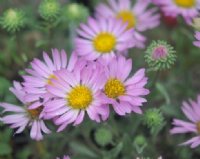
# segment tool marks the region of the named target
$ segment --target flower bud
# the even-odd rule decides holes
[[[168,42],[162,41],[153,41],[147,49],[145,53],[146,53],[145,57],[145,61],[148,63],[149,67],[155,70],[155,71],[159,70],[168,69],[174,64],[176,60],[176,56],[174,48],[170,45],[166,43]]]
[[[25,14],[22,10],[16,9],[7,9],[9,10],[5,11],[3,15],[0,19],[0,23],[2,27],[3,28],[7,31],[13,33],[18,31],[26,25],[27,21],[26,16],[25,18]]]
[[[61,6],[57,0],[43,0],[39,6],[39,13],[41,17],[47,21],[52,21],[57,19],[59,15],[61,10]]]
[[[110,130],[106,128],[100,128],[96,130],[94,137],[95,137],[95,141],[96,141],[98,145],[99,143],[99,145],[104,147],[105,146],[112,142],[112,134]]]

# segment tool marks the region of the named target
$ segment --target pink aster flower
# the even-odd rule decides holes
[[[160,24],[160,15],[155,13],[158,11],[154,8],[148,8],[149,4],[150,4],[150,0],[137,0],[137,1],[134,6],[131,4],[131,0],[108,0],[108,5],[103,3],[100,4],[96,9],[97,17],[112,18],[114,18],[121,19],[123,22],[128,24],[127,28],[133,28],[137,31],[142,32],[148,29],[152,29]],[[139,41],[136,44],[137,47],[144,47],[145,37],[137,32],[133,32],[135,33],[134,38]]]
[[[112,19],[101,19],[97,20],[92,18],[89,18],[87,24],[82,24],[80,25],[80,29],[77,30],[79,37],[76,38],[76,50],[79,55],[85,57],[85,59],[90,60],[95,60],[99,58],[101,58],[107,61],[111,60],[114,57],[118,54],[134,46],[135,42],[134,38],[133,40],[134,30],[132,29],[126,29],[127,25],[122,22],[123,21],[110,18]]]
[[[44,61],[42,61],[36,58],[31,63],[31,67],[33,68],[27,69],[26,68],[26,72],[30,75],[24,75],[23,77],[25,81],[23,84],[26,87],[24,88],[27,93],[25,97],[25,101],[31,103],[29,107],[30,109],[34,109],[39,107],[42,103],[46,102],[50,97],[49,93],[47,92],[46,87],[47,85],[51,85],[51,79],[55,78],[54,71],[57,71],[66,68],[70,71],[72,71],[74,66],[77,61],[77,57],[75,53],[73,53],[69,61],[69,64],[67,64],[67,56],[64,50],[63,49],[60,53],[57,49],[52,49],[52,54],[53,60],[51,60],[47,53],[44,52],[43,55]]]
[[[147,82],[147,77],[145,77],[145,69],[141,69],[136,72],[133,76],[129,78],[132,67],[132,60],[130,59],[126,60],[124,57],[120,56],[119,57],[112,60],[108,65],[108,67],[106,71],[106,82],[103,90],[104,94],[102,96],[102,100],[106,103],[105,107],[109,112],[109,108],[108,104],[112,104],[113,107],[116,113],[120,115],[124,115],[127,113],[135,112],[140,114],[143,112],[140,108],[146,100],[146,99],[142,97],[148,94],[149,94],[149,90],[144,88]]]
[[[48,91],[54,95],[55,99],[46,103],[45,106],[45,112],[49,118],[54,118],[55,125],[59,125],[58,132],[63,130],[69,124],[78,125],[83,121],[86,111],[90,118],[91,119],[97,121],[95,122],[100,122],[101,118],[104,120],[107,118],[107,112],[105,112],[103,107],[101,107],[101,96],[100,92],[103,86],[105,80],[104,73],[99,64],[94,68],[95,63],[90,64],[85,67],[81,68],[77,65],[73,72],[69,72],[68,70],[64,69],[60,71],[55,72],[56,79],[52,79],[52,84],[47,87]]]
[[[194,41],[193,44],[198,47],[200,47],[200,32],[198,31],[195,32],[195,37],[197,41]]]
[[[51,132],[50,131],[46,126],[43,120],[44,119],[40,119],[39,116],[43,108],[42,106],[41,106],[36,109],[29,110],[27,107],[29,104],[29,103],[24,102],[25,93],[23,90],[23,88],[20,83],[16,82],[14,82],[14,87],[10,89],[22,103],[24,105],[20,106],[15,105],[8,103],[0,103],[0,107],[4,108],[3,114],[4,113],[10,113],[5,115],[1,118],[1,121],[5,124],[9,124],[11,128],[16,129],[17,129],[16,134],[19,133],[21,133],[27,127],[31,127],[30,135],[32,139],[38,140],[42,140],[43,138],[42,132],[49,134]]]
[[[190,121],[185,121],[177,119],[174,119],[172,124],[174,125],[174,129],[173,127],[170,132],[173,134],[186,133],[192,133],[196,134],[196,136],[189,140],[181,144],[182,145],[190,145],[191,148],[194,148],[200,145],[200,134],[199,136],[200,130],[200,94],[199,96],[198,94],[197,101],[189,100],[189,104],[188,102],[183,102],[182,110],[183,112]]]
[[[183,17],[187,23],[191,23],[192,22],[190,21],[198,15],[198,11],[199,5],[200,0],[153,0],[154,3],[160,6],[165,15],[168,16],[176,17],[180,15],[183,16]]]
[[[63,159],[70,159],[70,157],[68,156],[64,156]],[[58,156],[56,159],[60,159]]]

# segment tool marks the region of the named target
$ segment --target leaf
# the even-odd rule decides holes
[[[5,143],[0,143],[0,156],[7,155],[11,154],[12,153],[12,149],[10,145]]]
[[[170,104],[170,98],[168,93],[164,86],[160,83],[156,83],[156,87],[158,91],[162,94],[166,101],[166,104]]]
[[[70,143],[70,147],[73,149],[74,149],[75,152],[81,154],[91,157],[96,158],[98,157],[95,152],[94,152],[87,147],[87,146],[80,143],[75,142],[71,142],[73,143]]]

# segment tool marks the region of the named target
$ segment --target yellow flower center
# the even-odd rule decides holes
[[[43,109],[43,106],[41,106],[35,109],[29,109],[27,110],[29,114],[31,117],[32,118],[34,119],[39,117],[39,116]]]
[[[86,109],[91,103],[93,99],[92,93],[90,89],[87,87],[82,85],[74,87],[69,93],[68,92],[67,98],[66,98],[69,104],[69,106],[70,106],[75,109]]]
[[[125,87],[121,81],[115,78],[110,78],[112,79],[109,79],[105,85],[104,90],[105,94],[110,98],[116,98],[120,96],[125,94]]]
[[[117,15],[118,20],[119,19],[123,19],[121,20],[125,23],[128,23],[127,29],[129,29],[135,27],[136,23],[136,18],[134,14],[130,11],[122,10],[124,11],[120,11]]]
[[[196,0],[174,0],[174,1],[178,6],[186,8],[191,8],[191,7],[195,6],[196,2]]]
[[[101,53],[108,53],[114,49],[116,44],[116,37],[110,33],[104,32],[105,33],[101,33],[94,38],[93,43],[95,50]]]
[[[196,123],[196,127],[199,134],[200,134],[200,121]]]
[[[56,76],[53,74],[49,76],[46,82],[47,82],[48,85],[53,85],[52,81],[50,80],[55,79],[56,79]]]

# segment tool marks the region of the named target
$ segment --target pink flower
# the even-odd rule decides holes
[[[63,130],[69,124],[78,125],[83,121],[86,111],[90,118],[91,119],[97,121],[95,122],[100,122],[101,118],[104,120],[108,117],[103,107],[101,107],[102,103],[101,99],[100,92],[103,87],[105,79],[104,73],[99,64],[94,62],[83,67],[77,65],[73,72],[69,72],[68,70],[64,69],[60,71],[55,72],[56,78],[51,80],[52,84],[47,87],[48,91],[53,94],[55,99],[50,101],[45,104],[45,111],[49,119],[50,118],[54,118],[55,125],[59,125],[58,132]]]
[[[200,32],[198,31],[195,32],[195,37],[197,41],[194,41],[193,44],[198,47],[200,47]]]
[[[137,31],[142,32],[148,29],[152,29],[160,24],[160,15],[155,12],[158,11],[154,8],[149,9],[148,7],[150,3],[150,0],[137,0],[136,4],[134,6],[132,5],[130,0],[108,0],[108,5],[103,3],[101,3],[98,7],[97,5],[96,11],[97,17],[112,18],[122,19],[124,23],[128,24],[127,28],[133,28]],[[137,43],[136,44],[137,47],[144,47],[145,37],[136,32],[134,32],[134,37]]]
[[[43,120],[44,119],[39,118],[39,116],[43,108],[41,105],[36,109],[29,110],[27,107],[29,104],[29,103],[24,102],[25,93],[23,90],[23,88],[20,83],[16,82],[14,82],[14,87],[10,89],[22,103],[24,105],[20,106],[19,106],[7,103],[0,103],[0,107],[4,108],[3,114],[9,112],[9,114],[7,114],[1,118],[1,121],[5,124],[10,124],[10,127],[14,129],[17,129],[16,133],[20,133],[27,127],[31,127],[30,135],[32,139],[38,140],[42,140],[43,138],[42,132],[49,134],[51,132],[50,131],[46,126]]]
[[[29,108],[32,109],[38,108],[41,104],[41,103],[45,103],[50,97],[49,93],[47,92],[46,87],[47,85],[51,85],[51,79],[55,79],[54,71],[57,71],[66,68],[70,71],[72,71],[74,66],[75,65],[77,61],[77,57],[75,53],[73,53],[69,61],[69,64],[67,64],[67,56],[64,50],[63,49],[60,53],[57,49],[52,49],[52,54],[53,60],[51,60],[47,53],[43,53],[44,62],[38,59],[34,59],[31,63],[31,69],[26,69],[26,72],[30,75],[24,75],[23,77],[25,81],[23,84],[25,87],[24,89],[27,93],[25,97],[25,101],[31,103],[31,105],[29,105]]]
[[[196,134],[196,136],[189,140],[181,144],[182,145],[190,145],[191,148],[194,148],[200,145],[200,134],[199,136],[200,130],[200,95],[198,95],[197,100],[198,101],[189,100],[189,103],[185,102],[183,102],[182,110],[183,112],[190,121],[190,122],[185,121],[177,119],[174,119],[172,124],[174,125],[174,129],[173,127],[170,132],[173,134],[186,133],[192,133]]]
[[[149,94],[149,90],[144,88],[147,82],[147,77],[145,77],[145,69],[141,69],[136,72],[133,76],[129,78],[132,67],[132,60],[130,59],[126,60],[124,57],[120,56],[120,57],[114,59],[110,62],[106,71],[106,82],[104,86],[102,98],[106,104],[104,105],[108,112],[109,110],[109,105],[107,104],[112,104],[113,107],[116,113],[120,115],[124,115],[127,113],[135,112],[140,114],[143,112],[140,108],[146,100],[146,99],[142,97],[148,94]]]
[[[160,6],[165,15],[168,16],[176,17],[180,15],[183,16],[183,17],[187,23],[191,23],[191,20],[197,16],[198,15],[198,11],[199,5],[200,0],[163,0],[153,0],[154,3]]]
[[[84,57],[87,60],[95,60],[99,58],[101,58],[107,61],[109,61],[118,54],[119,54],[123,51],[125,51],[130,48],[134,46],[135,42],[134,38],[133,40],[133,35],[135,34],[133,29],[126,29],[127,25],[123,23],[122,22],[121,20],[111,19],[113,18],[107,19],[101,19],[97,20],[92,18],[89,18],[87,24],[82,24],[80,25],[80,29],[77,30],[79,37],[76,38],[76,50],[79,55]]]
[[[63,159],[70,159],[70,157],[68,156],[64,156]],[[58,156],[56,159],[60,159]]]
[[[108,0],[108,5],[101,3],[98,7],[97,5],[96,11],[98,16],[102,16],[106,18],[112,18],[110,17],[121,19],[125,22],[128,23],[128,27],[130,28],[134,28],[139,31],[144,31],[148,29],[151,29],[159,25],[160,23],[160,19],[159,21],[160,15],[155,13],[157,10],[155,8],[147,9],[150,3],[150,0],[137,0],[136,4],[134,6],[132,5],[130,0]],[[103,9],[103,13],[102,11]]]

